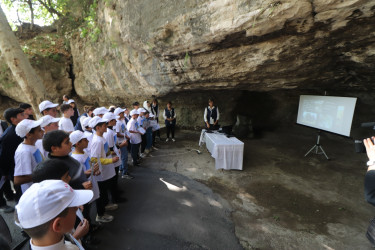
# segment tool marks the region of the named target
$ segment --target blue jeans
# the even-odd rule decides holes
[[[120,148],[121,156],[122,165],[120,166],[120,170],[122,173],[122,175],[126,174],[128,171],[128,162],[127,164],[128,158],[128,151],[127,146],[125,146]]]

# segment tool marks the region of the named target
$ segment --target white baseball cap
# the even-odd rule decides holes
[[[139,108],[138,110],[139,114],[142,113],[146,112],[146,109],[142,108]]]
[[[39,119],[43,121],[42,122],[40,126],[43,128],[52,123],[59,122],[60,118],[55,118],[49,115],[46,115],[41,118]]]
[[[149,117],[151,118],[155,117],[153,113],[149,113]]]
[[[43,121],[41,119],[37,121],[32,120],[28,119],[25,119],[18,123],[15,129],[16,134],[20,137],[23,138],[30,132],[30,130],[36,127],[40,126]]]
[[[67,103],[68,104],[74,103],[76,102],[72,99],[69,99]]]
[[[117,116],[113,113],[111,112],[107,112],[109,113],[104,114],[103,119],[104,119],[108,121],[112,121],[111,120],[115,119],[115,120],[119,118],[119,116]]]
[[[90,120],[88,124],[88,126],[94,129],[95,126],[100,123],[104,123],[108,121],[106,120],[105,120],[97,116],[96,116]]]
[[[93,112],[95,116],[97,116],[103,114],[103,116],[106,112],[110,111],[104,107],[99,107],[95,109],[94,110]]]
[[[17,214],[20,226],[26,229],[33,228],[43,224],[53,219],[68,207],[75,207],[83,205],[90,201],[93,196],[93,192],[90,190],[74,190],[66,183],[60,180],[46,180],[39,183],[35,183],[23,193],[19,201],[18,205],[16,205]]]
[[[86,128],[89,124],[89,123],[92,118],[91,117],[87,117],[83,119],[82,124],[81,123],[82,128]]]
[[[41,114],[45,109],[51,108],[54,108],[58,106],[58,104],[55,104],[48,100],[46,100],[42,102],[39,105],[39,110]]]
[[[132,116],[136,114],[139,115],[139,114],[138,110],[134,109],[130,112],[130,116]]]
[[[69,135],[70,143],[71,141],[72,145],[74,145],[81,140],[85,138],[86,138],[87,140],[89,135],[82,132],[82,131],[77,130],[73,132]]]
[[[115,109],[114,112],[115,115],[118,115],[126,110],[126,108],[123,109],[119,107]]]

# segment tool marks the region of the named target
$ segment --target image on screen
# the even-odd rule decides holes
[[[338,134],[346,136],[350,136],[350,132],[357,98],[347,97],[321,96],[307,95],[301,95],[300,99],[297,119],[297,123],[303,125],[319,129]]]

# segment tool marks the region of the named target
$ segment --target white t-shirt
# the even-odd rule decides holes
[[[79,248],[75,245],[68,241],[64,241],[64,236],[61,241],[53,245],[42,247],[33,245],[32,242],[31,238],[30,240],[30,246],[32,250],[79,250]]]
[[[36,147],[38,148],[42,155],[44,159],[46,159],[48,155],[48,151],[45,151],[43,147],[42,139],[38,139],[35,144]]]
[[[59,130],[63,130],[67,132],[73,132],[74,130],[74,126],[72,120],[69,118],[62,117],[59,122],[58,125],[59,123]]]
[[[103,136],[106,140],[108,144],[109,148],[113,148],[116,153],[120,154],[119,150],[116,148],[116,149],[113,147],[116,147],[117,140],[117,135],[112,129],[108,128],[107,127],[107,132],[104,133]],[[120,160],[113,164],[115,168],[121,165],[121,161]],[[118,155],[119,158],[122,156]],[[112,157],[113,159],[113,156]]]
[[[132,118],[128,123],[127,125],[127,129],[129,132],[132,131],[138,131],[139,125],[137,121]],[[130,143],[133,144],[137,144],[142,142],[141,134],[137,133],[130,133]]]
[[[146,118],[144,117],[138,116],[137,121],[140,127],[141,126],[142,127],[143,126],[143,122],[144,122]]]
[[[22,143],[17,147],[14,158],[15,160],[15,169],[14,176],[18,176],[31,175],[33,171],[37,164],[43,161],[43,157],[41,153],[38,148],[33,145],[29,145]],[[32,185],[32,181],[28,183],[22,184],[21,187],[23,193]]]
[[[91,157],[98,158],[109,158],[105,156],[107,151],[108,152],[109,151],[109,147],[107,142],[106,142],[105,138],[99,136],[95,134],[94,134],[91,145]],[[111,178],[115,175],[115,170],[113,165],[112,163],[110,164],[104,165],[102,164],[101,174],[98,176],[97,180],[99,181],[103,181],[107,180]]]
[[[88,131],[84,131],[84,134],[88,136],[88,138],[87,138],[89,142],[88,145],[88,146],[85,150],[84,148],[84,152],[86,152],[90,157],[91,153],[91,144],[93,137],[93,133],[92,133]]]
[[[115,129],[116,133],[120,133],[121,135],[125,136],[126,130],[126,124],[125,119],[119,120],[121,119],[117,119],[116,122],[116,124]],[[117,140],[118,138],[118,143],[120,144],[127,138],[123,137],[118,137]]]
[[[81,154],[75,153],[73,152],[71,155],[72,158],[76,159],[80,163],[83,170],[84,171],[86,171],[90,169],[91,167],[90,162],[90,158],[88,154],[84,153],[85,154]],[[87,179],[90,180],[92,183],[92,188],[93,194],[94,194],[92,199],[90,202],[90,203],[94,201],[99,198],[99,188],[97,182],[96,176],[91,176]]]

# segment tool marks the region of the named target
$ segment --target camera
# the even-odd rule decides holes
[[[356,153],[366,153],[366,149],[364,145],[363,140],[357,140],[353,141],[355,142],[355,149]],[[375,146],[375,140],[371,138],[371,140],[374,144]]]
[[[363,138],[362,140],[356,140],[354,141],[355,145],[355,152],[358,153],[366,153],[366,149],[363,142]],[[361,123],[361,127],[368,128],[373,128],[371,129],[375,130],[375,122],[368,122],[364,123]],[[374,138],[373,140],[371,137],[372,142],[375,144]]]

